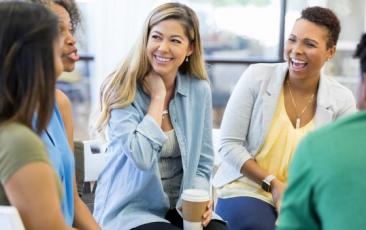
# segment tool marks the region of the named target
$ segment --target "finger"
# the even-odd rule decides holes
[[[207,209],[211,209],[213,204],[213,202],[214,201],[210,200],[207,205]]]
[[[205,211],[202,216],[203,219],[206,220],[211,218],[212,216],[212,211],[210,210],[206,211]]]
[[[279,212],[279,203],[278,200],[275,204],[275,208],[278,214]]]
[[[205,219],[204,221],[203,219],[202,225],[205,227],[207,227],[209,221]]]
[[[281,202],[279,201],[276,203],[276,208],[279,215],[281,207]]]
[[[210,209],[206,210],[203,214],[203,218],[207,218],[208,216],[212,215],[212,209]]]
[[[204,227],[206,227],[209,223],[211,220],[212,216],[210,214],[208,217],[204,219],[203,224]]]

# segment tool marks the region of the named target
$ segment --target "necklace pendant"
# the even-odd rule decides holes
[[[296,121],[296,129],[299,129],[300,127],[300,118],[297,118]]]

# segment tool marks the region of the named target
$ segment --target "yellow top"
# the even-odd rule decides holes
[[[255,157],[255,159],[259,166],[275,176],[280,180],[286,183],[288,176],[288,167],[297,145],[302,138],[314,128],[314,121],[313,119],[304,126],[298,129],[295,129],[290,120],[287,114],[284,103],[284,95],[282,89],[279,100],[270,128],[268,133],[261,148]],[[228,198],[240,196],[244,196],[255,197],[273,205],[272,195],[262,190],[260,186],[246,177],[244,176],[218,189],[218,196],[222,198]]]

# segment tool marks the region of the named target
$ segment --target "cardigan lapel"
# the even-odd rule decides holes
[[[263,134],[262,138],[264,141],[264,136],[267,133],[272,121],[275,110],[277,106],[277,102],[281,91],[283,87],[283,83],[285,79],[288,70],[287,63],[283,63],[279,68],[277,68],[266,89],[263,98],[263,109],[262,113],[263,117]],[[321,74],[318,91],[317,100],[317,106],[315,116],[315,127],[317,128],[332,121],[334,116],[334,104],[332,103],[331,96],[329,90],[329,81],[328,76]]]
[[[315,116],[315,127],[317,128],[332,121],[333,120],[334,110],[334,106],[332,102],[331,97],[329,90],[329,86],[328,81],[329,81],[328,76],[321,75],[319,84],[317,100],[317,104]]]
[[[272,121],[277,106],[280,93],[283,87],[283,83],[285,79],[287,72],[288,68],[287,67],[287,63],[282,63],[273,73],[273,75],[270,80],[264,93],[263,98],[263,108],[262,112],[263,120],[262,126],[263,130],[262,135],[262,140],[264,140],[265,136],[267,133]]]

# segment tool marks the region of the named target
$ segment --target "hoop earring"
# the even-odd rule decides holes
[[[185,61],[187,64],[189,62],[189,58],[188,57],[190,56],[186,56]]]

